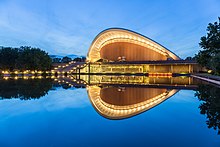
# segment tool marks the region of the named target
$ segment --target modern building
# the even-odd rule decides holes
[[[89,49],[88,55],[88,59],[90,62],[94,62],[98,61],[102,59],[109,61],[142,61],[163,60],[169,60],[167,59],[176,60],[180,60],[180,58],[169,50],[163,46],[147,37],[132,31],[124,29],[115,28],[111,28],[103,31],[99,34],[96,37],[92,43]]]
[[[196,62],[192,61],[187,61],[183,60],[174,53],[160,44],[147,37],[135,32],[126,29],[116,28],[111,28],[106,30],[105,30],[98,34],[93,41],[89,49],[87,56],[87,61],[89,66],[87,66],[80,71],[83,73],[118,73],[122,74],[125,73],[132,73],[136,74],[141,73],[192,73],[198,70]]]
[[[158,105],[178,92],[178,87],[194,88],[193,82],[190,77],[170,77],[174,74],[187,74],[192,73],[198,70],[198,66],[195,61],[187,60],[183,60],[168,49],[149,38],[140,34],[129,30],[118,28],[112,28],[103,31],[96,36],[89,49],[87,57],[87,65],[79,65],[81,73],[91,73],[95,75],[88,74],[80,77],[84,82],[88,84],[87,91],[91,102],[98,113],[107,118],[112,119],[120,119],[127,118],[148,110]],[[147,74],[150,76],[128,76],[125,74]],[[110,74],[124,74],[126,75],[116,76]],[[159,75],[161,78],[154,77]],[[107,74],[105,75],[100,75],[101,74]]]

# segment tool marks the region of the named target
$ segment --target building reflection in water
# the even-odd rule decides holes
[[[88,95],[92,104],[98,113],[104,117],[110,119],[122,119],[134,116],[148,110],[153,107],[158,105],[175,94],[181,89],[189,89],[193,90],[197,87],[194,83],[193,79],[189,77],[159,77],[161,78],[156,77],[136,76],[100,76],[94,75],[96,76],[83,76],[79,79],[84,79],[83,81],[87,83],[87,89]]]
[[[49,90],[59,87],[66,89],[73,87],[80,88],[87,87],[88,96],[92,104],[99,114],[100,114],[106,118],[113,119],[120,119],[127,118],[148,110],[153,107],[161,103],[176,93],[181,89],[196,89],[197,86],[192,78],[188,77],[158,77],[136,76],[127,76],[93,75],[73,75],[66,77],[64,76],[53,79],[18,79],[14,80],[12,79],[2,80],[0,83],[0,87],[2,87],[0,91],[0,96],[2,99],[7,98],[11,98],[30,99],[39,98],[47,94]]]
[[[89,75],[71,75],[73,76],[51,77],[47,78],[37,77],[23,77],[25,78],[9,77],[0,79],[0,99],[11,99],[18,98],[22,100],[38,99],[46,95],[51,90],[55,90],[60,87],[64,89],[75,88],[84,88],[86,87],[89,98],[96,111],[105,118],[112,119],[122,119],[134,116],[148,110],[153,107],[158,105],[171,97],[181,89],[192,90],[196,91],[195,95],[201,102],[199,107],[201,114],[204,114],[208,117],[206,122],[209,128],[213,128],[217,130],[220,135],[220,122],[219,124],[220,105],[219,96],[220,88],[189,77],[158,77],[136,76],[131,76]]]
[[[106,87],[92,86],[88,86],[87,89],[90,100],[97,112],[103,116],[110,119],[120,119],[127,118],[133,116],[150,109],[151,108],[161,103],[179,91],[174,89],[170,90],[163,88],[157,88],[135,87]]]

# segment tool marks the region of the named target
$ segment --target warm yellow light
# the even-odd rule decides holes
[[[212,73],[212,70],[209,70],[206,72],[211,73]]]
[[[29,78],[26,76],[23,77],[25,80]]]
[[[9,74],[9,71],[2,71],[3,74]]]
[[[3,79],[8,80],[10,78],[8,77],[3,77]]]

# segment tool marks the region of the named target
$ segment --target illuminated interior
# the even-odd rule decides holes
[[[80,80],[84,81],[92,85],[105,84],[124,84],[143,85],[164,85],[190,85],[193,83],[193,79],[189,77],[179,77],[181,76],[175,77],[167,77],[169,76],[159,77],[159,78],[155,76],[156,77],[150,76],[152,77],[144,76],[123,76],[125,75],[119,76],[101,75],[81,75],[80,78]],[[75,75],[75,79],[77,78]]]
[[[91,62],[95,62],[101,59],[106,59],[112,61],[122,60],[131,61],[162,60],[166,60],[170,58],[174,60],[180,60],[180,58],[169,50],[161,45],[150,39],[142,35],[135,32],[129,30],[116,28],[111,28],[113,29],[109,29],[105,30],[99,34],[97,36],[92,43],[89,49],[88,55],[87,56],[87,60]]]

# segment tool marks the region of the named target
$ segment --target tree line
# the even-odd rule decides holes
[[[9,71],[18,70],[40,70],[45,71],[50,69],[52,61],[48,54],[44,51],[38,48],[34,48],[29,46],[22,46],[18,48],[6,47],[0,47],[0,70],[11,70]]]

